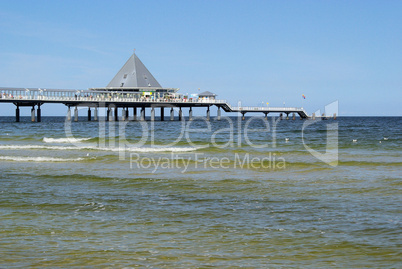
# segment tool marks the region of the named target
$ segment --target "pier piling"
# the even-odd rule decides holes
[[[31,110],[31,121],[34,122],[35,122],[35,107],[33,106]]]
[[[122,121],[124,121],[126,120],[126,111],[124,107],[123,106],[122,113],[122,117],[121,115]]]
[[[41,122],[41,110],[40,106],[42,105],[38,104],[37,115],[37,122]]]
[[[206,112],[207,116],[206,114],[207,118],[208,122],[210,119],[210,108],[208,105],[207,110],[207,114]]]
[[[136,121],[137,119],[137,108],[135,107],[133,107],[133,120]]]
[[[151,109],[151,121],[154,121],[155,119],[155,109],[153,106]]]
[[[189,110],[189,120],[192,121],[192,107],[190,107]]]
[[[163,121],[164,121],[164,107],[159,108],[161,109],[160,114],[160,120]]]
[[[109,116],[108,117],[109,121],[113,121],[114,119],[114,115],[113,117],[114,110],[113,112],[114,108],[111,107],[109,112]]]
[[[95,107],[94,112],[94,121],[97,121],[98,119],[98,109],[99,108]]]
[[[91,110],[89,106],[88,109],[88,121],[91,121]]]
[[[71,121],[71,111],[70,106],[68,106],[67,115],[67,120],[70,121]]]
[[[78,120],[78,109],[76,105],[74,112],[74,121],[77,122]]]
[[[145,107],[141,107],[141,119],[139,120],[144,121],[145,121]]]
[[[20,112],[19,105],[17,105],[16,108],[16,122],[20,122]]]
[[[173,106],[170,111],[170,121],[173,121],[174,119],[174,111]]]
[[[117,105],[114,109],[114,120],[116,121],[120,120],[118,118],[118,108]]]
[[[217,114],[217,120],[220,121],[221,119],[221,112],[220,107],[218,107]]]
[[[178,120],[181,121],[182,121],[182,117],[183,119],[182,114],[182,109],[183,108],[179,107],[179,115]]]

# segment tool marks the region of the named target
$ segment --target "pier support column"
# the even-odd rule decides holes
[[[68,106],[67,115],[67,120],[70,121],[71,121],[71,111],[70,106]]]
[[[286,113],[286,120],[289,120],[289,113]]]
[[[94,121],[97,121],[98,119],[98,109],[99,108],[95,107],[94,112]]]
[[[182,109],[180,106],[179,111],[179,116],[178,120],[181,121],[182,121],[183,117],[182,116]]]
[[[37,122],[41,122],[41,110],[40,106],[42,105],[38,105],[37,114]]]
[[[242,113],[242,120],[245,120],[245,114],[247,113],[243,112]]]
[[[16,122],[20,122],[20,112],[19,105],[17,105],[16,108]]]
[[[88,109],[88,121],[91,121],[91,110],[89,106]]]
[[[295,113],[293,113],[292,119],[295,120],[296,118]]]
[[[210,120],[210,109],[208,105],[206,116],[208,121]]]
[[[189,120],[192,121],[192,107],[190,107],[189,110]]]
[[[31,121],[34,122],[35,122],[35,107],[33,106],[31,110]]]
[[[139,120],[144,121],[145,121],[145,107],[142,107],[141,110],[141,119]]]
[[[31,110],[31,121],[34,122],[35,122],[35,107],[33,106]]]
[[[118,108],[116,105],[114,112],[114,120],[116,121],[120,120],[118,118]]]
[[[160,116],[161,114],[160,119],[162,121],[164,121],[164,107],[161,107],[161,112]]]
[[[126,111],[124,107],[123,106],[122,113],[122,121],[125,121],[126,119]]]
[[[155,119],[155,110],[153,106],[151,109],[151,121],[154,121]]]
[[[137,108],[135,107],[133,107],[133,120],[136,121],[137,119]]]
[[[110,107],[107,107],[106,116],[106,121],[109,121],[110,119],[110,114],[111,110],[110,112]]]
[[[218,107],[217,114],[217,120],[220,121],[221,119],[221,112],[220,107]]]
[[[77,122],[78,120],[78,109],[76,105],[74,112],[74,121]]]
[[[264,114],[264,119],[267,120],[267,117],[268,113],[266,111]]]
[[[114,111],[113,110],[114,108],[113,107],[109,107],[109,112],[107,117],[108,119],[108,121],[113,121],[114,119],[113,115]]]
[[[170,111],[170,120],[173,121],[174,119],[174,111],[173,106]]]
[[[125,112],[126,117],[126,121],[129,121],[129,110],[127,106]]]

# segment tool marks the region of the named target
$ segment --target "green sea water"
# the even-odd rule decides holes
[[[401,252],[402,248],[402,117],[343,118],[321,121],[282,120],[257,118],[240,121],[236,117],[213,120],[137,122],[87,122],[83,117],[77,122],[65,122],[64,117],[43,117],[41,123],[32,123],[28,117],[17,124],[12,117],[0,117],[0,268],[82,267],[87,268],[206,268],[210,267],[231,268],[402,268]]]

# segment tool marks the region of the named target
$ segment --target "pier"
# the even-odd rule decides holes
[[[88,121],[98,120],[98,108],[107,108],[106,120],[119,121],[119,110],[121,110],[121,120],[129,120],[130,109],[133,114],[133,120],[145,120],[146,114],[146,108],[150,108],[151,120],[155,120],[155,109],[160,110],[160,117],[161,121],[165,120],[165,108],[170,108],[170,120],[174,120],[174,108],[178,108],[178,119],[183,120],[183,109],[188,109],[189,120],[193,118],[192,109],[196,107],[206,107],[206,119],[210,120],[210,107],[217,106],[217,120],[221,119],[221,111],[241,113],[244,120],[246,113],[263,113],[266,118],[269,113],[279,113],[280,119],[284,114],[288,120],[290,114],[294,120],[296,114],[302,119],[310,118],[304,108],[288,107],[233,107],[225,100],[216,99],[216,94],[209,92],[200,93],[196,97],[179,94],[177,88],[163,88],[134,53],[105,88],[93,88],[86,90],[74,90],[27,88],[16,88],[0,87],[0,103],[13,103],[16,107],[15,115],[16,121],[20,122],[20,107],[31,107],[31,120],[41,122],[41,106],[48,103],[64,104],[67,108],[67,119],[71,120],[71,109],[74,108],[74,121],[78,121],[78,107],[88,107]],[[140,109],[140,116],[137,115],[137,108]]]

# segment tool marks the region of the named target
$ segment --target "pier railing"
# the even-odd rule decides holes
[[[282,112],[288,111],[293,112],[291,111],[296,111],[303,110],[302,108],[292,107],[232,107],[232,110],[235,111],[262,111],[260,112],[269,111],[284,111]]]

